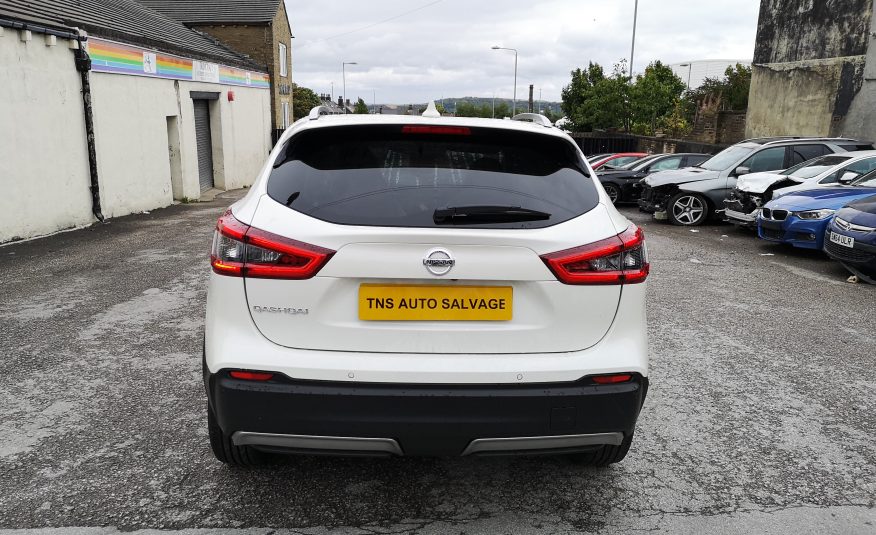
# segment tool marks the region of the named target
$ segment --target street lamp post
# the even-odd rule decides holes
[[[342,98],[343,102],[344,114],[348,114],[346,103],[347,91],[346,93],[345,73],[345,69],[346,65],[358,65],[358,62],[343,62],[342,65],[343,95]]]
[[[515,55],[514,83],[513,97],[512,108],[512,118],[516,113],[516,100],[517,78],[518,57],[518,53],[517,49],[512,48],[500,47],[497,45],[492,47],[493,50],[506,50],[513,51]]]

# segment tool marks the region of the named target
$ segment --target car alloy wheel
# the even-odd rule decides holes
[[[673,198],[670,204],[670,210],[673,222],[680,225],[689,226],[699,225],[705,220],[707,207],[705,202],[700,196],[693,194],[682,194]]]
[[[620,191],[617,185],[611,184],[603,184],[604,188],[612,203],[613,204],[617,204],[620,199]]]

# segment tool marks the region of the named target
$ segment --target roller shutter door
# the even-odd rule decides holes
[[[193,99],[199,175],[200,190],[203,192],[214,187],[213,174],[212,147],[212,142],[210,128],[209,100]]]

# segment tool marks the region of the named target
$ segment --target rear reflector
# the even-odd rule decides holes
[[[228,374],[233,378],[242,380],[259,381],[268,381],[274,377],[273,373],[262,372],[242,371],[232,371]]]
[[[540,256],[561,283],[575,285],[594,285],[631,284],[643,282],[647,277],[650,267],[648,262],[643,230],[633,225],[617,236],[579,247]]]
[[[421,134],[444,135],[471,135],[471,131],[469,127],[453,126],[421,125],[407,125],[402,128],[402,133],[407,134]]]
[[[615,374],[613,375],[605,375],[592,377],[592,381],[597,384],[614,384],[628,382],[632,380],[632,374]]]
[[[292,279],[307,279],[313,277],[333,255],[334,251],[294,240],[246,225],[237,220],[229,210],[218,220],[211,253],[211,264],[214,272],[222,275],[255,278]]]

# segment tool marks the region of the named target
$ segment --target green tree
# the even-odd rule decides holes
[[[723,78],[706,78],[699,87],[686,92],[683,99],[684,113],[687,121],[693,123],[696,119],[697,113],[706,106],[718,110],[726,110],[743,111],[747,109],[751,80],[751,68],[738,64],[727,68]]]
[[[670,68],[659,61],[655,61],[646,68],[644,73],[636,76],[635,82],[630,88],[630,107],[632,127],[634,132],[649,135],[653,135],[664,118],[672,114],[676,107],[677,103],[685,89],[685,84]]]
[[[369,114],[369,109],[367,105],[364,100],[360,97],[357,101],[354,107],[354,114]]]
[[[569,119],[573,131],[591,131],[595,129],[622,128],[627,124],[628,90],[625,60],[615,65],[610,76],[606,76],[601,65],[590,62],[586,70],[578,69],[571,72],[571,83],[562,90],[562,110]]]
[[[292,83],[293,91],[293,118],[296,119],[306,116],[313,108],[321,104],[319,97],[315,92],[308,88]]]

